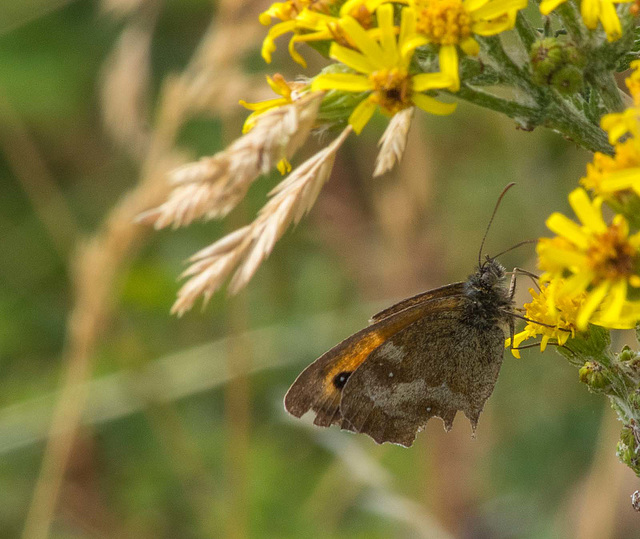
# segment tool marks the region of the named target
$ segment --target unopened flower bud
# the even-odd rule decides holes
[[[588,385],[593,390],[603,389],[609,385],[609,381],[606,376],[602,366],[598,363],[594,361],[587,361],[579,371],[579,375],[580,381]]]
[[[554,73],[551,78],[551,84],[559,93],[566,95],[575,93],[580,90],[583,84],[583,74],[581,69],[575,66],[570,65],[566,65]]]

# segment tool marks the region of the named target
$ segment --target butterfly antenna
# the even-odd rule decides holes
[[[497,258],[508,252],[509,252],[523,245],[537,243],[538,239],[532,239],[530,240],[525,240],[520,242],[515,245],[514,245],[492,257],[490,258]]]
[[[510,188],[516,185],[514,181],[505,186],[505,187],[498,198],[484,235],[481,244],[479,251],[478,258],[478,265],[480,268],[482,261],[481,262],[482,253],[486,238],[501,202],[504,196]]]

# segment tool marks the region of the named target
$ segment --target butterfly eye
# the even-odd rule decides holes
[[[343,371],[335,376],[333,380],[333,382],[334,386],[338,389],[342,389],[343,388],[352,372],[348,371]]]

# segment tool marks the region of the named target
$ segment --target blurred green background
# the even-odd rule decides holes
[[[245,201],[227,220],[154,233],[132,222],[137,212],[161,201],[166,192],[165,172],[177,163],[217,152],[239,135],[245,113],[236,99],[263,97],[263,74],[279,71],[291,79],[301,71],[279,50],[267,72],[259,57],[260,26],[256,16],[269,2],[105,0],[4,0],[0,2],[0,401],[0,537],[112,538],[377,537],[474,538],[634,538],[640,536],[638,518],[628,502],[637,480],[614,456],[619,427],[605,400],[586,391],[573,368],[553,352],[526,351],[520,361],[507,354],[495,392],[486,407],[474,440],[467,420],[460,416],[448,435],[434,419],[411,449],[375,445],[372,440],[286,417],[282,396],[301,369],[342,338],[359,329],[376,310],[399,298],[466,277],[472,270],[486,223],[500,190],[511,180],[519,184],[505,199],[486,244],[489,255],[545,233],[544,220],[553,210],[569,211],[565,196],[577,183],[590,156],[551,132],[519,132],[510,121],[462,103],[452,118],[416,117],[403,163],[383,178],[371,179],[376,143],[386,123],[380,118],[340,150],[333,174],[308,218],[286,234],[248,287],[233,299],[219,292],[204,310],[197,308],[180,319],[169,315],[186,257],[254,217],[278,177],[260,178]],[[534,269],[534,248],[527,245],[502,257],[503,264]],[[46,441],[53,415],[62,427],[47,449]],[[316,53],[308,51],[309,75],[323,63]],[[528,284],[523,281],[518,297],[525,302]]]

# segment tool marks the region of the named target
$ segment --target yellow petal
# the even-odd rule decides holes
[[[591,230],[598,233],[604,233],[608,229],[603,219],[600,207],[601,203],[596,200],[592,203],[588,195],[585,190],[581,188],[577,188],[569,194],[568,199],[571,206],[575,214],[586,227]]]
[[[378,25],[380,32],[380,45],[384,58],[385,65],[397,65],[400,59],[396,39],[393,21],[393,6],[390,4],[384,4],[378,8],[376,12]]]
[[[272,108],[289,103],[288,99],[282,98],[276,98],[255,103],[249,103],[243,100],[239,100],[239,104],[249,110],[263,112]]]
[[[356,134],[359,134],[371,118],[376,109],[377,105],[368,99],[364,99],[356,107],[351,114],[348,121]]]
[[[311,91],[322,90],[333,90],[331,89],[353,92],[360,92],[372,90],[373,86],[369,78],[361,75],[344,73],[329,73],[318,75],[311,83]]]
[[[405,43],[416,34],[416,15],[415,10],[411,9],[402,9],[401,15],[400,34],[399,32],[398,43],[401,49],[403,48]]]
[[[604,193],[610,193],[628,189],[636,189],[640,188],[640,168],[630,168],[609,173],[602,180],[599,190]]]
[[[626,300],[628,287],[626,279],[621,279],[611,285],[610,292],[606,299],[606,307],[603,303],[602,314],[602,318],[607,320],[614,321],[618,319]]]
[[[467,55],[476,56],[479,54],[480,50],[479,43],[472,37],[463,40],[459,45],[460,47]]]
[[[485,20],[489,21],[497,18],[511,11],[523,9],[527,4],[527,0],[493,0],[471,13],[473,21]]]
[[[344,64],[361,73],[369,74],[376,70],[376,68],[367,57],[359,52],[341,46],[333,42],[330,49],[330,56],[334,59]]]
[[[568,240],[579,247],[586,250],[588,247],[588,236],[585,234],[580,226],[562,214],[555,212],[546,219],[546,226],[558,235]]]
[[[420,93],[414,93],[412,96],[412,102],[421,109],[429,113],[437,115],[449,115],[455,111],[457,104],[455,103],[444,103]]]
[[[445,45],[440,47],[439,54],[439,59],[440,71],[451,79],[453,83],[449,87],[450,90],[455,92],[459,90],[460,86],[458,55],[455,45]]]
[[[358,48],[369,60],[376,68],[381,68],[390,67],[384,63],[385,56],[382,50],[376,41],[370,37],[367,33],[357,21],[351,17],[346,17],[340,20],[340,25],[345,32]]]
[[[465,10],[465,11],[470,12],[476,11],[489,2],[489,0],[463,0],[463,6]]]
[[[428,39],[422,35],[414,34],[412,37],[402,42],[400,50],[401,60],[401,66],[406,69],[409,65],[413,56],[413,54],[416,48],[423,46],[429,43]]]
[[[556,296],[576,297],[583,293],[587,288],[593,279],[593,274],[589,272],[582,273],[579,273],[572,276],[565,280],[561,287],[560,286],[554,291]]]
[[[550,336],[545,334],[542,337],[540,344],[540,351],[543,352],[544,352],[546,348],[550,338]]]
[[[435,73],[423,73],[416,75],[411,78],[412,84],[412,90],[415,92],[422,92],[434,89],[446,89],[451,87],[454,82],[451,77],[442,73],[439,72]]]
[[[622,27],[615,8],[612,2],[605,0],[600,0],[600,12],[599,17],[607,36],[607,40],[610,42],[614,41],[620,38],[622,34]]]
[[[581,14],[584,23],[586,27],[593,30],[597,27],[598,20],[600,11],[600,0],[581,0],[580,6]]]
[[[277,24],[270,28],[262,44],[261,54],[264,60],[268,63],[270,63],[272,58],[272,53],[276,50],[276,46],[274,40],[280,36],[295,29],[296,23],[295,21],[285,21]]]
[[[606,295],[610,287],[610,283],[608,281],[604,281],[588,294],[585,302],[579,311],[576,323],[577,327],[581,330],[585,330],[588,325],[591,316],[599,306]]]
[[[540,11],[543,15],[547,15],[554,10],[560,5],[567,0],[542,0],[539,7]]]

